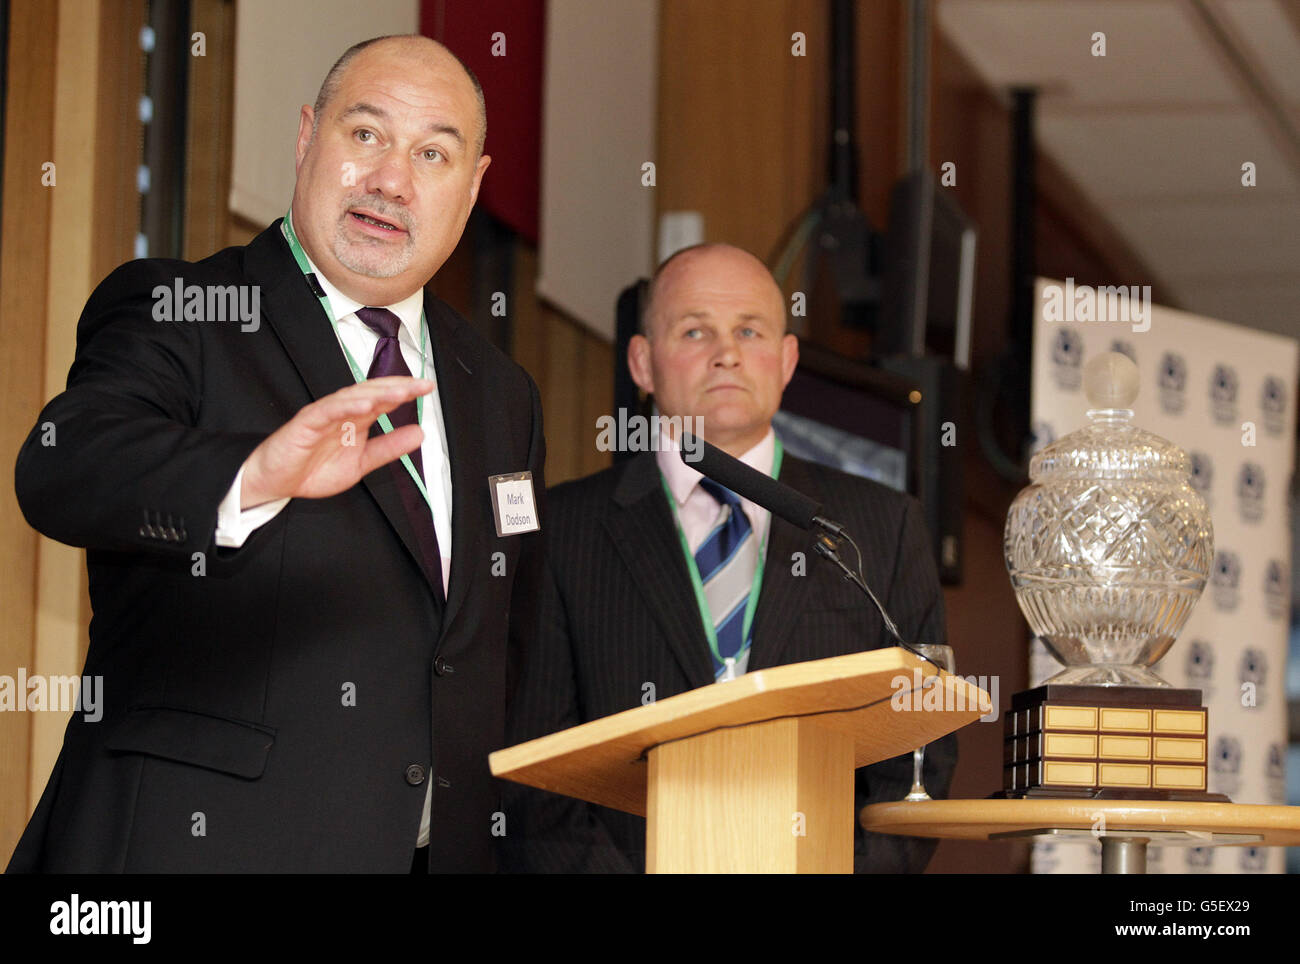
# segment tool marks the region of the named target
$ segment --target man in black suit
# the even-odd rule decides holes
[[[382,38],[350,49],[327,76],[315,106],[302,108],[291,218],[201,262],[136,261],[119,268],[94,292],[83,313],[67,389],[45,408],[17,460],[16,487],[27,520],[52,538],[87,549],[93,620],[85,674],[103,676],[101,721],[73,718],[53,774],[8,868],[13,872],[490,871],[499,794],[485,756],[504,742],[508,677],[515,675],[507,628],[535,621],[540,536],[500,534],[488,477],[529,470],[540,491],[544,451],[539,396],[531,379],[424,288],[460,238],[485,169],[485,113],[478,83],[447,49],[423,37]]]
[[[548,494],[547,550],[540,632],[529,653],[510,727],[511,742],[524,741],[752,670],[892,645],[871,602],[812,551],[811,536],[709,482],[663,447],[584,479],[558,486]],[[783,455],[770,423],[798,361],[798,338],[787,332],[783,294],[762,263],[741,249],[708,244],[680,252],[661,266],[651,285],[642,331],[629,345],[628,365],[638,385],[653,396],[661,416],[690,419],[697,433],[721,449],[823,503],[826,515],[843,523],[861,547],[865,576],[907,639],[941,644],[945,637],[942,596],[916,501],[864,479]],[[519,787],[507,793],[506,867],[520,871],[642,871],[645,865],[645,821],[638,817]],[[856,827],[855,870],[918,873],[935,849],[933,841],[868,834]],[[901,799],[911,787],[911,753],[857,770],[856,804]],[[928,748],[925,786],[935,796],[946,796],[955,760],[955,738],[947,737]],[[748,606],[760,579],[756,608]]]

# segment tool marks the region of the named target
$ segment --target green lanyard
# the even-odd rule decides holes
[[[295,260],[305,276],[313,275],[312,269],[293,228],[290,211],[286,213],[281,228]],[[339,343],[342,347],[355,381],[359,383],[366,381],[366,377],[338,332],[338,324],[333,313],[328,297],[322,293],[319,299]],[[421,477],[408,455],[402,455],[401,460],[430,509],[434,512],[434,506]],[[422,308],[420,323],[420,334],[421,378],[426,370],[426,319]],[[381,414],[377,420],[385,434],[394,430],[387,414]],[[415,399],[418,424],[422,425],[422,395]]]
[[[718,664],[725,666],[727,661],[720,655],[713,617],[708,605],[695,557],[691,551],[679,518],[676,501],[666,479],[661,472],[661,482],[673,516],[710,650]],[[768,539],[771,532],[771,519],[761,548],[744,616],[742,653],[751,645],[752,623],[762,582]],[[772,478],[778,478],[783,458],[783,447],[778,436],[775,441]]]

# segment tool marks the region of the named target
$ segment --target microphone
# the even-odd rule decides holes
[[[686,464],[702,474],[804,531],[811,530],[815,525],[838,535],[843,535],[843,526],[821,517],[822,506],[807,496],[734,458],[703,439],[683,433],[681,456]],[[693,461],[686,456],[698,452],[698,459]]]
[[[821,516],[822,505],[794,489],[747,465],[700,438],[683,432],[680,455],[684,463],[743,498],[758,505],[802,530],[820,529],[814,545],[815,551],[838,566],[846,578],[859,587],[871,600],[879,612],[888,631],[901,646],[920,656],[902,637],[896,625],[861,575],[861,553],[843,525]],[[853,546],[858,557],[857,572],[852,569],[839,558],[838,543],[832,536],[846,540]],[[694,460],[688,458],[693,452],[699,456]]]

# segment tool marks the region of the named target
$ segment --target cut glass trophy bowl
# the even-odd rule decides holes
[[[1092,359],[1085,371],[1089,424],[1038,452],[1030,462],[1030,483],[1012,503],[1004,534],[1004,552],[1015,594],[1029,626],[1064,668],[1046,684],[1170,686],[1149,668],[1169,650],[1186,622],[1207,581],[1213,558],[1213,532],[1208,506],[1189,483],[1190,460],[1183,449],[1132,424],[1131,404],[1138,394],[1138,368],[1125,355],[1110,353]]]

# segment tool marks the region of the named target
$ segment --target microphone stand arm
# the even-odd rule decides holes
[[[880,614],[887,630],[900,646],[932,665],[939,666],[904,640],[895,623],[861,575],[861,555],[855,543],[842,526],[818,516],[813,520],[821,531],[817,534],[814,544],[814,550],[839,568],[845,578],[863,591],[870,599]],[[858,567],[856,571],[843,561],[839,553],[841,539],[853,546],[858,557]]]

